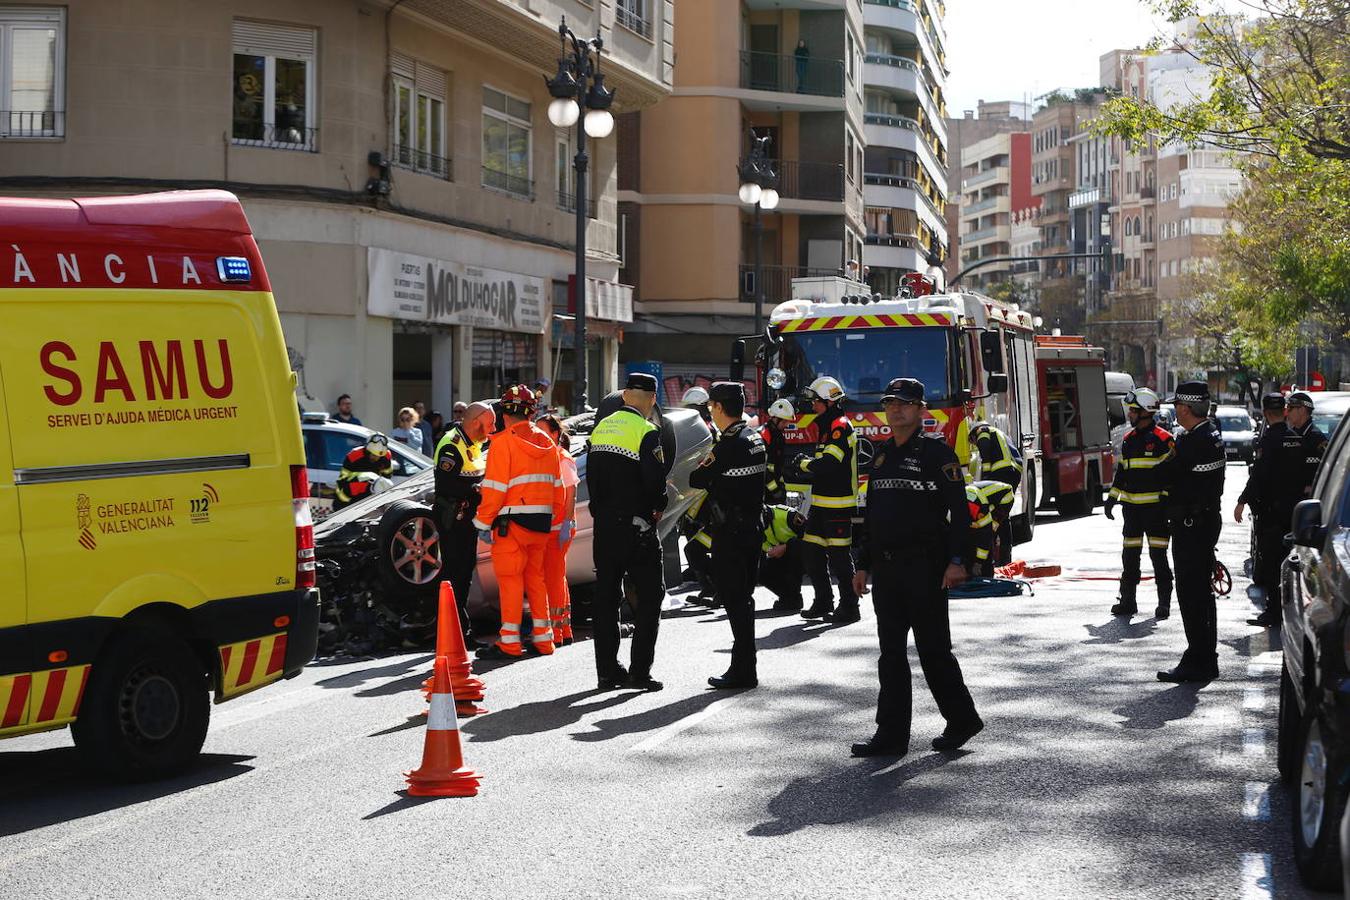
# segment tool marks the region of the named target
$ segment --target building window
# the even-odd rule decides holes
[[[851,31],[845,30],[846,42],[847,64],[847,77],[850,84],[854,83],[856,79],[854,40]]]
[[[652,38],[652,25],[650,9],[650,0],[618,0],[616,7],[616,20],[618,24],[646,38]]]
[[[233,113],[232,136],[236,144],[316,151],[315,104],[315,73],[317,33],[312,29],[235,20],[233,24]]]
[[[854,150],[854,143],[852,133],[846,130],[846,145],[845,149],[846,163],[846,174],[849,182],[853,183],[855,179]]]
[[[396,165],[450,180],[453,174],[447,150],[446,125],[446,78],[445,73],[396,53],[392,61],[394,115],[393,160]]]
[[[508,95],[484,85],[482,120],[483,163],[482,182],[484,186],[533,199],[533,183],[531,179],[531,106],[529,102]]]
[[[0,110],[0,137],[17,138],[48,138],[64,136],[65,11],[61,8],[45,7],[0,7]]]
[[[555,148],[557,179],[557,202],[558,208],[570,213],[575,213],[577,200],[576,183],[576,171],[573,163],[576,153],[575,130],[556,132]],[[598,199],[596,189],[596,153],[594,149],[595,145],[593,141],[587,149],[591,164],[587,170],[587,188],[586,215],[590,218],[596,218]]]

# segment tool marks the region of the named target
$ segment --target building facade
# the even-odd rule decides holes
[[[947,225],[948,247],[945,256],[945,273],[947,282],[953,281],[961,270],[960,231],[960,216],[963,170],[961,161],[966,148],[993,135],[1016,132],[1030,131],[1030,109],[1027,103],[1009,101],[989,102],[980,99],[975,110],[964,110],[961,118],[948,118],[944,124],[949,138],[952,163],[948,168],[947,201],[944,211],[944,219]]]
[[[960,263],[963,268],[986,259],[1011,256],[1014,210],[1020,219],[1039,208],[1040,200],[1031,193],[1031,136],[1025,132],[998,133],[965,147],[962,152],[960,208]],[[1014,273],[1012,262],[1000,262],[980,267],[962,280],[964,286],[985,289],[995,283],[1009,281]]]
[[[864,242],[863,6],[855,0],[681,0],[674,31],[680,48],[671,98],[620,123],[620,206],[625,228],[624,278],[636,286],[636,321],[624,330],[623,361],[660,369],[669,402],[677,402],[685,386],[727,376],[732,337],[751,332],[757,289],[763,288],[763,315],[789,296],[791,278],[812,274],[836,274],[862,261]],[[776,209],[759,211],[759,238],[754,208],[740,202],[738,165],[750,154],[752,136],[765,139],[779,197]],[[756,282],[755,245],[760,247],[760,281]]]
[[[0,134],[0,185],[11,194],[70,196],[218,186],[240,195],[266,262],[305,407],[328,408],[339,393],[350,393],[365,423],[387,428],[397,407],[419,399],[446,412],[453,400],[490,396],[508,383],[571,375],[567,331],[568,277],[574,272],[575,182],[570,165],[577,138],[550,125],[542,74],[556,71],[561,17],[581,36],[601,35],[606,46],[602,67],[620,113],[652,105],[671,91],[673,4],[667,0],[591,4],[570,0],[403,0],[282,0],[184,4],[153,0],[133,6],[73,0],[61,6],[0,7],[0,23],[28,27],[36,15],[42,62],[24,74],[37,87],[25,101],[32,107]],[[614,384],[621,328],[631,309],[630,293],[620,285],[615,138],[589,141],[592,162],[587,237],[588,307],[597,319],[592,368],[593,394]],[[562,385],[555,398],[570,403],[570,386]]]
[[[901,4],[867,0],[863,3],[866,49],[864,68],[866,150],[864,168],[867,233],[863,259],[873,291],[892,296],[899,288],[899,278],[907,272],[922,271],[944,262],[949,240],[945,211],[948,172],[948,139],[944,90],[947,76],[942,3],[926,0]]]

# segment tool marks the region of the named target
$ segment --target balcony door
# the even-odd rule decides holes
[[[779,52],[779,30],[776,24],[751,24],[750,29],[750,85],[751,89],[779,91],[783,89]]]

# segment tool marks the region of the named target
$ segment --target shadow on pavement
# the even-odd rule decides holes
[[[202,754],[191,769],[175,777],[148,783],[126,783],[109,780],[86,770],[74,748],[64,747],[44,751],[0,753],[0,810],[0,836],[9,836],[60,823],[74,821],[161,798],[242,775],[254,769],[247,763],[256,757],[233,754]]]
[[[587,714],[616,706],[636,697],[640,692],[628,690],[608,692],[591,689],[560,697],[531,702],[461,722],[461,732],[468,735],[471,742],[488,742],[554,730],[576,724]],[[580,702],[591,698],[593,702]]]
[[[366,736],[370,738],[385,736],[416,728],[424,728],[427,723],[427,716],[425,712],[413,714],[407,717],[403,723],[380,730]]]
[[[837,825],[861,821],[904,807],[931,809],[941,804],[941,792],[925,791],[923,798],[914,798],[898,792],[906,783],[967,755],[971,752],[964,750],[949,754],[930,753],[894,767],[894,759],[881,758],[871,759],[821,777],[806,777],[793,780],[768,804],[768,812],[774,819],[754,826],[746,834],[755,837],[784,836],[812,825]]]
[[[1123,617],[1114,617],[1104,625],[1083,625],[1091,637],[1079,643],[1086,644],[1113,644],[1151,636],[1156,632],[1157,620],[1152,618],[1135,621],[1128,620]]]
[[[361,821],[367,821],[421,805],[442,798],[430,797],[415,797],[408,795],[406,790],[396,791],[400,798],[382,808],[363,817]]]
[[[434,654],[426,654],[400,660],[388,665],[361,669],[318,681],[315,685],[329,689],[346,689],[360,686],[368,681],[406,674],[410,674],[415,670],[419,670],[433,662]]]
[[[728,696],[732,692],[710,690],[667,705],[625,717],[594,722],[595,731],[572,734],[574,740],[586,742],[596,742],[613,739],[625,735],[657,730],[699,712],[713,703]]]
[[[1126,719],[1120,726],[1129,729],[1160,729],[1169,722],[1188,718],[1198,706],[1199,696],[1203,683],[1176,684],[1167,689],[1113,709],[1113,713]]]

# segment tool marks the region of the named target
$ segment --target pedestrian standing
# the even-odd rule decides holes
[[[871,574],[880,649],[877,730],[871,739],[852,745],[853,756],[906,755],[910,739],[912,686],[906,646],[911,629],[925,679],[946,722],[945,731],[931,742],[934,750],[949,751],[957,749],[984,728],[952,650],[947,590],[965,580],[970,553],[970,521],[961,462],[939,434],[925,435],[922,426],[926,409],[924,384],[910,377],[891,380],[881,402],[892,437],[878,448],[872,460],[855,591],[864,593]]]
[[[1127,393],[1123,400],[1132,429],[1123,437],[1119,462],[1104,510],[1108,519],[1114,519],[1113,509],[1119,502],[1123,507],[1123,527],[1122,572],[1117,603],[1110,609],[1111,615],[1129,617],[1137,614],[1137,587],[1141,579],[1142,550],[1146,535],[1154,573],[1157,598],[1155,617],[1162,621],[1170,616],[1173,578],[1167,557],[1170,529],[1163,488],[1164,466],[1175,454],[1175,441],[1171,433],[1157,425],[1155,417],[1160,405],[1158,395],[1149,388],[1138,388]]]
[[[440,550],[446,574],[453,588],[467,647],[476,648],[467,607],[472,578],[477,564],[479,535],[473,521],[477,510],[485,467],[484,443],[495,424],[495,416],[488,404],[476,403],[466,409],[466,419],[451,426],[440,439],[435,449],[434,496],[433,509],[441,531]]]
[[[765,471],[764,447],[757,432],[744,422],[744,393],[742,383],[729,381],[713,383],[709,391],[709,409],[720,435],[715,445],[689,477],[690,486],[708,491],[706,505],[710,507],[711,572],[734,637],[730,665],[724,674],[707,679],[712,687],[721,689],[752,688],[758,686],[755,641],[753,594],[762,539]]]
[[[657,380],[647,373],[631,373],[627,379],[620,408],[602,418],[599,409],[588,452],[586,477],[593,524],[593,550],[597,576],[593,605],[593,628],[598,684],[602,690],[626,686],[648,691],[661,690],[662,684],[651,677],[664,590],[662,553],[656,526],[666,506],[666,466],[658,428],[649,420],[656,405]],[[636,594],[635,625],[628,671],[619,662],[619,609],[625,576],[632,578]]]
[[[490,544],[493,569],[498,582],[501,624],[498,642],[477,652],[480,659],[518,658],[524,653],[521,630],[524,606],[527,599],[532,623],[529,650],[545,656],[554,652],[553,631],[549,614],[544,565],[545,553],[555,515],[564,498],[556,446],[551,438],[530,421],[536,408],[533,392],[522,384],[506,389],[499,404],[505,428],[492,436],[481,488],[481,499],[473,521],[483,539]]]
[[[433,448],[437,446],[441,438],[445,432],[445,428],[443,415],[438,411],[433,410],[427,416],[426,421],[429,427],[431,438],[429,446]]]
[[[418,427],[417,415],[414,409],[410,407],[404,407],[397,413],[397,426],[390,433],[392,438],[407,446],[418,453],[423,453],[423,433]]]
[[[467,411],[468,404],[463,401],[456,401],[452,407],[451,424],[461,422]]]
[[[564,496],[562,505],[555,510],[551,538],[546,546],[544,564],[548,595],[549,611],[553,628],[555,645],[571,645],[574,640],[571,618],[570,591],[567,576],[567,558],[576,530],[576,493],[579,482],[578,465],[569,450],[570,436],[556,416],[548,414],[538,421],[557,446],[560,474]]]
[[[412,406],[417,417],[416,426],[421,433],[422,439],[422,454],[429,455],[433,452],[438,436],[435,432],[435,428],[429,419],[425,404],[421,401],[416,401]]]
[[[351,395],[344,393],[337,398],[336,405],[337,412],[334,417],[335,421],[358,426],[362,425],[361,420],[353,415],[353,405]]]
[[[1209,418],[1210,394],[1207,383],[1195,381],[1179,384],[1173,401],[1183,433],[1176,438],[1175,455],[1160,466],[1162,487],[1166,490],[1176,579],[1177,597],[1188,646],[1176,668],[1157,672],[1158,679],[1167,682],[1206,681],[1218,677],[1216,604],[1213,589],[1215,551],[1221,528],[1220,506],[1224,483],[1226,456],[1220,435]]]
[[[1264,627],[1279,627],[1282,621],[1281,565],[1287,553],[1283,537],[1290,528],[1294,506],[1309,495],[1328,442],[1326,437],[1312,422],[1313,399],[1307,392],[1295,391],[1288,396],[1284,420],[1268,426],[1262,436],[1248,480],[1234,513],[1235,521],[1242,522],[1244,504],[1250,503],[1254,512],[1257,552],[1254,563],[1254,582],[1264,591],[1265,609],[1259,616],[1248,620],[1248,624]]]
[[[810,52],[805,39],[800,39],[794,51],[794,56],[796,80],[796,93],[802,93],[806,92],[810,56]]]
[[[859,621],[858,598],[852,587],[854,567],[851,551],[853,519],[857,511],[857,437],[842,407],[847,395],[834,377],[823,376],[815,379],[805,392],[812,403],[818,437],[813,455],[800,454],[791,468],[810,477],[811,485],[804,558],[815,596],[812,606],[801,614],[805,619],[821,618],[841,625]],[[838,580],[840,597],[839,608],[835,611],[831,575]]]

